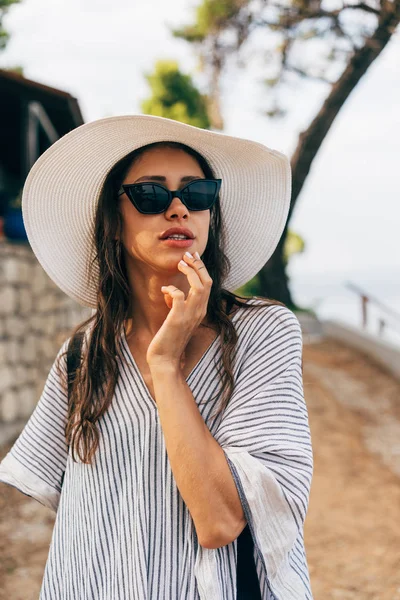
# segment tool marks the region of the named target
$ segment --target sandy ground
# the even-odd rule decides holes
[[[314,450],[314,472],[309,508],[305,525],[305,542],[314,600],[400,600],[400,383],[364,356],[334,341],[327,339],[304,346],[304,386]],[[11,487],[0,483],[0,600],[37,600],[49,547],[55,516],[50,510]],[[0,459],[8,450],[10,445],[0,449]]]

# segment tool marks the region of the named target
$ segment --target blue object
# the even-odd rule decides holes
[[[21,208],[9,208],[6,212],[4,216],[4,224],[3,229],[5,237],[10,240],[20,240],[27,241],[27,236],[23,220]]]

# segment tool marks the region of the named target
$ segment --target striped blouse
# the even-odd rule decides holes
[[[56,515],[39,600],[236,600],[237,540],[217,549],[205,549],[198,542],[193,521],[176,485],[169,462],[157,409],[131,353],[122,327],[120,331],[123,360],[118,356],[119,373],[112,403],[97,423],[100,431],[100,444],[91,465],[73,461],[64,434],[67,410],[66,379],[66,357],[59,376],[54,363],[65,350],[70,338],[63,343],[51,368],[38,403],[20,435],[0,464],[0,481],[11,485],[55,511]],[[286,306],[274,305],[255,310],[238,308],[232,317],[238,336],[233,368],[235,388],[224,413],[215,416],[221,385],[217,372],[222,355],[219,337],[214,340],[186,379],[204,420],[213,436],[223,449],[238,491],[254,544],[253,554],[263,600],[312,600],[312,596],[303,533],[313,471],[313,457],[307,409],[303,394],[302,371],[302,335],[298,318]],[[261,303],[254,298],[248,302]]]

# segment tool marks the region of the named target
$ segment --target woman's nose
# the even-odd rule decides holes
[[[173,216],[174,214],[178,214],[182,216],[189,212],[187,208],[177,196],[173,196],[170,206],[167,208],[166,212],[166,216]]]

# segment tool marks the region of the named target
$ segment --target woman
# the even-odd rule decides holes
[[[312,599],[303,535],[313,468],[313,459],[307,411],[302,389],[302,335],[297,317],[282,303],[256,297],[245,300],[232,292],[254,276],[273,253],[283,230],[290,202],[290,166],[285,156],[260,144],[157,117],[137,115],[104,119],[80,126],[53,145],[33,166],[23,190],[23,213],[29,241],[44,269],[69,296],[94,309],[92,316],[77,327],[58,352],[36,409],[0,467],[0,479],[55,510],[57,514],[39,599],[136,600],[233,600],[237,598],[283,600]],[[83,335],[81,358],[75,373],[67,374],[68,359],[79,346],[78,334]]]

